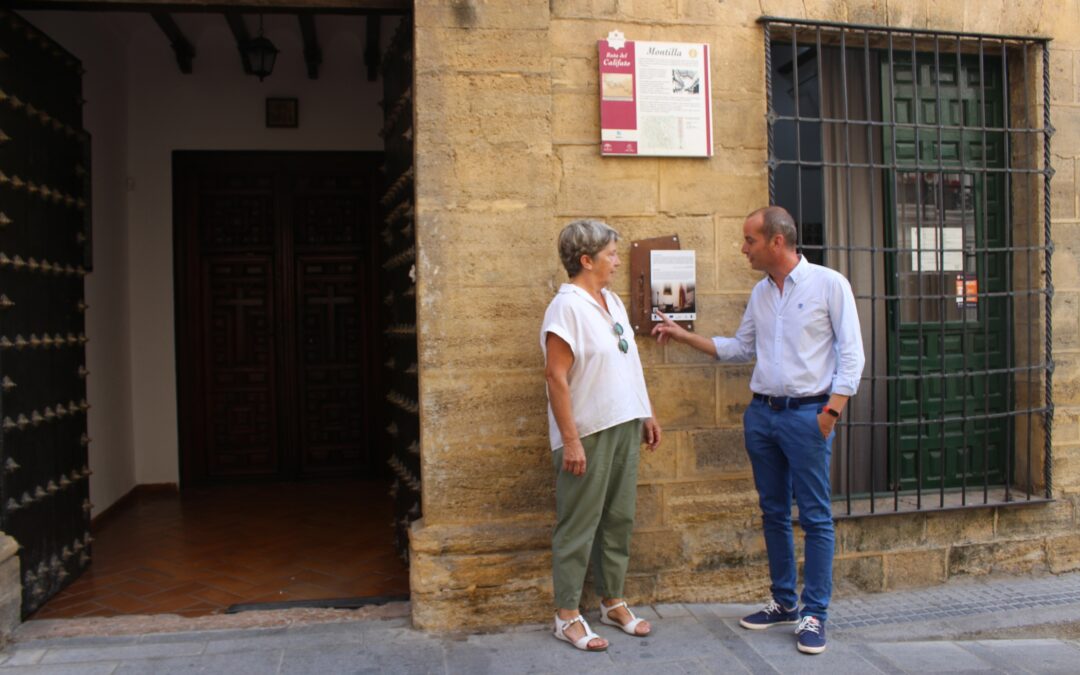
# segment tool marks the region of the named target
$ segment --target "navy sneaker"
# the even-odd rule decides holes
[[[824,622],[820,621],[817,617],[807,615],[801,619],[795,631],[798,638],[797,648],[801,652],[809,654],[819,654],[826,650],[826,634]]]
[[[785,609],[773,599],[761,610],[743,618],[739,622],[743,628],[754,630],[766,629],[774,625],[799,623],[799,608]]]

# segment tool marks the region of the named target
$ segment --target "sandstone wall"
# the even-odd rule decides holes
[[[545,393],[537,332],[545,305],[564,278],[553,239],[564,223],[580,215],[605,218],[630,239],[676,233],[698,253],[699,332],[730,334],[736,327],[749,290],[757,278],[739,253],[742,217],[767,200],[764,53],[760,15],[961,31],[1050,36],[1052,43],[1053,138],[1054,284],[1054,471],[1056,503],[1026,507],[926,513],[841,521],[838,525],[836,575],[839,592],[874,591],[939,583],[955,574],[1080,569],[1080,535],[1076,534],[1080,493],[1080,218],[1075,167],[1080,153],[1080,3],[1063,0],[416,0],[416,37],[418,297],[424,514],[412,531],[412,592],[415,624],[424,628],[482,627],[547,619],[552,609],[549,543],[553,512],[553,476],[546,441]],[[716,364],[682,347],[664,348],[638,338],[650,391],[666,437],[661,448],[642,462],[638,514],[628,595],[634,601],[752,601],[767,595],[766,560],[749,468],[741,442],[740,415],[748,399],[749,367]],[[630,39],[708,42],[712,47],[715,157],[708,159],[603,159],[599,156],[597,40],[617,27]],[[625,264],[614,288],[625,297],[630,287]]]

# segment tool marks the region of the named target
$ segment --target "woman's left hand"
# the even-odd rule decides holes
[[[642,442],[648,445],[650,450],[654,450],[660,445],[662,433],[660,425],[656,422],[654,418],[649,418],[644,421],[642,428]]]

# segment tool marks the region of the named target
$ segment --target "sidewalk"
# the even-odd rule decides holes
[[[673,604],[641,607],[639,613],[654,622],[654,637],[639,640],[603,626],[593,626],[612,643],[606,654],[581,653],[551,637],[546,626],[524,626],[500,633],[477,635],[432,635],[411,629],[403,604],[374,612],[323,611],[318,622],[290,620],[288,613],[277,613],[278,626],[118,635],[55,637],[74,628],[70,622],[25,623],[0,658],[0,675],[71,673],[226,673],[233,675],[367,673],[749,673],[827,673],[831,675],[879,673],[1080,673],[1080,573],[1059,576],[962,579],[936,588],[841,598],[830,609],[828,652],[814,657],[797,653],[791,626],[751,632],[738,627],[737,618],[757,607],[725,604]],[[113,622],[110,633],[135,630],[153,620],[143,617]],[[172,628],[204,625],[195,620],[176,620]]]

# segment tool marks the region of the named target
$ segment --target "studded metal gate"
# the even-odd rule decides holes
[[[90,206],[89,137],[82,128],[81,63],[14,13],[0,11],[0,365],[2,434],[0,442],[0,528],[18,542],[23,590],[22,611],[27,616],[74,579],[89,564],[89,499],[87,458],[84,311],[84,278],[89,261]]]
[[[384,254],[382,287],[389,320],[385,323],[387,411],[388,423],[386,429],[392,449],[389,463],[394,475],[391,490],[395,505],[395,527],[398,553],[408,561],[408,525],[421,515],[419,437],[415,272],[416,251],[414,227],[415,204],[413,154],[412,19],[404,17],[386,52],[383,65],[384,93],[383,103],[385,120],[382,132],[386,150],[385,173],[388,187],[381,200],[384,216],[382,239]]]

